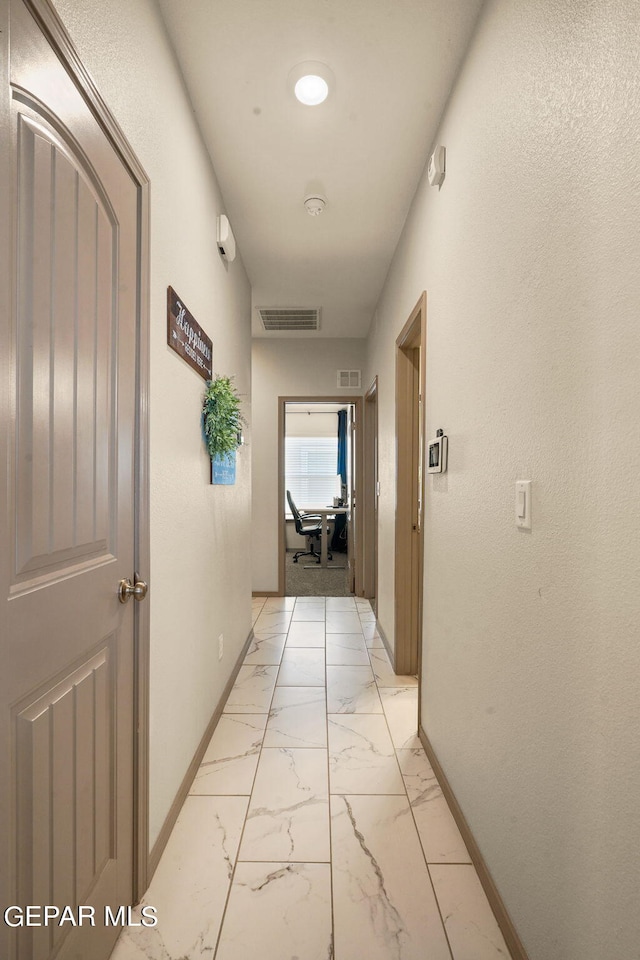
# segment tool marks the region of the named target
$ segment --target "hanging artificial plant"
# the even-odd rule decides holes
[[[204,438],[211,459],[227,456],[235,451],[238,445],[242,424],[246,422],[240,411],[240,399],[232,383],[232,378],[217,374],[214,380],[208,381],[203,401],[202,420]]]

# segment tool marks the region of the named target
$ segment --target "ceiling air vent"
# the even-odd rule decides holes
[[[337,370],[337,388],[361,388],[361,370]]]
[[[258,308],[264,329],[269,332],[274,331],[314,331],[319,329],[320,308]]]

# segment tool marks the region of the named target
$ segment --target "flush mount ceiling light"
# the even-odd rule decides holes
[[[329,90],[327,82],[321,77],[313,74],[309,74],[300,78],[295,85],[294,90],[296,98],[302,103],[309,106],[318,105],[324,101],[328,95]]]
[[[314,106],[321,104],[325,101],[333,84],[333,75],[325,64],[315,61],[306,61],[297,65],[290,71],[288,80],[297,100],[305,105]]]

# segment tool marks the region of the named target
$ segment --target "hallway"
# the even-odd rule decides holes
[[[502,960],[510,956],[417,735],[417,680],[393,674],[368,601],[351,597],[253,599],[254,638],[143,904],[156,908],[157,928],[133,927],[122,933],[111,960],[180,960],[206,956],[222,960],[423,960]]]
[[[640,696],[640,513],[634,480],[640,472],[640,270],[636,269],[640,239],[640,2],[625,0],[511,2],[507,0],[275,0],[0,0],[0,276],[5,295],[0,347],[0,917],[14,906],[125,907],[143,895],[160,925],[125,929],[113,955],[118,960],[377,960],[481,960],[508,956],[466,853],[470,850],[514,960],[640,960]],[[347,592],[374,596],[379,634],[368,606],[338,590],[284,588],[282,464],[285,404],[345,405],[357,410],[354,508],[359,579]],[[119,930],[15,928],[0,922],[0,960],[107,960]],[[233,381],[244,417],[232,483],[214,483],[201,414],[208,375]],[[295,93],[301,67],[327,84],[325,101],[305,104]],[[419,732],[466,840],[466,852],[416,738],[416,698],[422,707]],[[424,596],[404,630],[403,587]],[[417,577],[404,575],[408,520]],[[447,462],[428,451],[447,436]],[[419,489],[402,481],[409,461]]]

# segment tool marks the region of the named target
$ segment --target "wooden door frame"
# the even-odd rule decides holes
[[[378,453],[377,449],[378,431],[378,377],[376,375],[364,397],[364,421],[363,506],[363,595],[377,604],[378,561],[377,552],[378,531],[377,526],[377,494],[376,485],[378,478]]]
[[[148,580],[150,564],[149,458],[149,352],[150,306],[149,301],[150,279],[149,237],[150,224],[149,179],[119,125],[107,106],[82,62],[60,17],[50,0],[22,0],[83,97],[89,109],[136,185],[137,195],[138,256],[139,264],[137,299],[135,466],[134,568],[144,580]],[[134,803],[133,898],[135,903],[147,889],[149,879],[149,688],[150,610],[147,602],[135,604],[134,619]],[[123,572],[123,576],[131,576],[134,570]],[[114,603],[117,588],[114,583]]]
[[[362,502],[362,475],[363,453],[362,418],[362,396],[326,396],[278,396],[278,502],[277,506],[278,528],[278,596],[284,596],[286,587],[286,533],[283,518],[283,507],[285,492],[284,480],[285,468],[285,447],[284,443],[286,404],[291,403],[329,403],[351,405],[355,406],[356,438],[356,485],[356,507]],[[355,596],[363,596],[363,566],[362,562],[363,532],[363,521],[358,519],[356,528]]]
[[[420,674],[421,655],[424,534],[423,525],[424,503],[424,410],[426,363],[426,337],[427,333],[426,292],[423,292],[396,341],[396,457],[395,572],[395,598],[394,667],[397,674]],[[415,403],[416,396],[422,398],[421,405]]]

